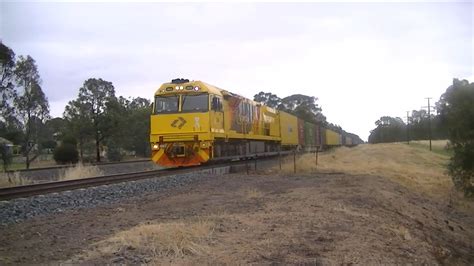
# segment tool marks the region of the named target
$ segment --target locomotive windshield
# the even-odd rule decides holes
[[[156,96],[155,99],[155,113],[159,114],[160,113],[174,113],[178,112],[179,101],[179,97],[175,95],[176,96],[165,96],[167,97],[161,96]]]
[[[206,92],[206,94],[182,95],[182,111],[185,112],[207,112],[209,109],[209,96]]]

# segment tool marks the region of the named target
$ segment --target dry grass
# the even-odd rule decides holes
[[[85,166],[81,164],[66,169],[62,175],[60,176],[60,180],[69,180],[87,178],[91,177],[102,176],[103,174],[97,166]]]
[[[449,146],[449,140],[432,140],[432,147],[435,148],[443,149]],[[410,143],[414,143],[422,145],[429,146],[429,140],[417,140],[415,141],[410,141]]]
[[[260,198],[265,194],[259,190],[255,188],[248,188],[243,191],[244,197],[247,199],[251,199]]]
[[[19,172],[7,173],[3,172],[1,173],[0,174],[0,187],[10,187],[24,185],[31,184],[31,181],[28,180],[21,177]]]
[[[341,147],[329,152],[319,154],[318,165],[316,169],[314,154],[306,154],[297,159],[297,172],[311,172],[316,170],[343,172],[349,174],[364,174],[380,176],[389,178],[407,187],[411,188],[415,187],[431,194],[435,194],[442,193],[446,195],[451,192],[452,182],[450,178],[446,173],[445,167],[449,158],[446,156],[410,146],[400,143],[394,143],[390,144],[365,144],[352,148]],[[288,172],[293,172],[293,161],[284,164],[283,171]]]
[[[192,222],[175,222],[147,224],[139,225],[128,230],[119,232],[110,238],[97,243],[97,247],[95,253],[88,256],[95,256],[102,257],[110,255],[121,254],[127,252],[127,250],[132,250],[134,254],[140,254],[145,257],[149,258],[153,262],[159,261],[162,257],[177,258],[182,258],[186,256],[205,255],[210,251],[209,245],[212,239],[214,223],[207,220],[199,220]]]

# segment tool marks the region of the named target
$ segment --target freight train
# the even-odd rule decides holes
[[[190,81],[186,79],[176,79],[160,86],[154,96],[153,111],[151,117],[151,127],[150,138],[153,162],[163,166],[187,166],[198,165],[213,160],[237,158],[247,158],[257,154],[277,152],[283,150],[307,150],[331,146],[350,145],[356,144],[354,139],[350,137],[319,125],[307,122],[291,114],[275,109],[201,81]]]

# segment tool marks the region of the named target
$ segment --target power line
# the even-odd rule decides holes
[[[410,142],[409,133],[409,111],[405,111],[407,112],[407,120],[406,129],[407,141],[408,146]]]
[[[428,111],[428,119],[429,135],[429,146],[431,152],[432,150],[432,139],[431,122],[431,117],[430,112],[431,108],[430,103],[430,99],[433,99],[430,97],[425,98],[428,102],[428,107],[427,105]]]

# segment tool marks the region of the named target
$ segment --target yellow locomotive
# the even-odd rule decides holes
[[[155,163],[165,166],[187,166],[198,165],[213,159],[229,159],[247,157],[257,154],[272,152],[276,152],[280,149],[315,146],[325,144],[325,134],[332,138],[335,145],[340,145],[340,134],[327,129],[323,130],[317,125],[305,122],[292,115],[266,106],[238,95],[200,81],[190,81],[186,79],[176,79],[169,83],[164,83],[155,93],[153,111],[151,118],[151,130],[150,139],[152,150],[152,159]]]

